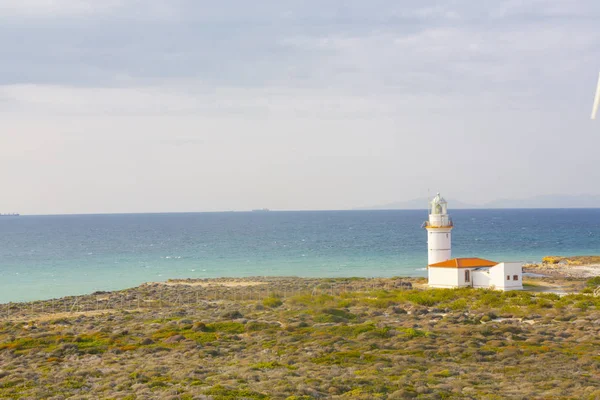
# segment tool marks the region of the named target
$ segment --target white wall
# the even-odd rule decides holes
[[[473,287],[474,283],[474,268],[457,268],[458,282],[458,287]],[[466,276],[465,271],[469,271],[470,273],[469,281],[466,281]]]
[[[437,228],[435,229],[428,229],[428,263],[429,265],[445,261],[451,259],[451,228]]]
[[[491,268],[490,269],[490,277],[491,275],[490,285],[494,285],[496,289],[505,291],[512,290],[523,290],[522,281],[522,263],[517,263],[513,262],[511,263],[501,263]],[[514,279],[515,274],[519,278],[515,281]],[[506,280],[508,275],[511,280]]]
[[[430,287],[447,288],[453,288],[459,286],[459,277],[460,269],[452,268],[428,267],[428,283]],[[464,278],[464,271],[463,273],[463,280]]]
[[[472,274],[473,286],[475,288],[489,288],[491,281],[491,273],[489,268],[484,269],[474,270],[470,273]]]

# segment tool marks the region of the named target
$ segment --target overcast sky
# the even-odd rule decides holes
[[[600,193],[600,122],[589,119],[600,62],[600,2],[596,0],[449,0],[441,1],[359,0],[329,1],[295,0],[0,0],[0,212],[62,213],[240,210],[267,207],[273,209],[342,209],[424,197],[429,189],[469,203],[555,193]]]

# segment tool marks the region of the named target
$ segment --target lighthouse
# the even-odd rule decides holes
[[[446,261],[451,259],[451,233],[453,226],[453,222],[448,214],[447,203],[438,192],[436,196],[429,204],[429,218],[424,225],[428,233],[428,265]]]
[[[451,233],[453,226],[452,220],[448,214],[447,203],[438,192],[436,196],[429,204],[429,219],[422,225],[427,229],[428,241],[428,286],[435,288],[458,288],[462,287],[485,288],[507,291],[523,289],[522,280],[522,262],[497,262],[475,257],[451,259]]]

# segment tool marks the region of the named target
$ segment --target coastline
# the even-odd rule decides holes
[[[291,276],[287,277],[273,276],[257,276],[253,277],[191,278],[178,278],[161,281],[146,282],[139,285],[119,290],[97,291],[91,293],[38,300],[0,303],[0,320],[18,316],[25,317],[41,314],[89,312],[110,309],[114,307],[131,310],[158,307],[158,305],[182,302],[194,303],[203,300],[252,300],[259,301],[274,293],[283,298],[292,297],[300,293],[340,295],[349,292],[364,292],[380,290],[409,289],[429,290],[426,277],[405,276],[393,277],[323,277],[311,278]],[[600,276],[600,265],[564,266],[541,264],[524,264],[524,286],[526,291],[541,292],[576,293],[584,289],[586,279]],[[24,310],[25,314],[9,311]]]
[[[223,277],[213,278],[175,278],[164,281],[154,281],[142,283],[136,286],[113,290],[105,290],[46,299],[17,301],[0,303],[0,307],[7,304],[40,304],[50,303],[67,299],[73,299],[73,301],[89,301],[89,297],[98,294],[108,294],[134,292],[142,288],[150,288],[159,286],[174,287],[186,287],[204,289],[220,292],[218,289],[248,288],[248,292],[253,287],[258,290],[262,287],[268,286],[277,291],[281,285],[288,287],[288,291],[296,291],[305,290],[309,284],[317,285],[323,282],[337,282],[342,285],[346,282],[370,282],[383,288],[393,287],[393,282],[399,280],[412,283],[417,288],[426,288],[426,272],[424,276],[376,277],[310,277],[288,276]],[[539,286],[542,281],[557,281],[563,284],[574,279],[582,281],[589,278],[600,276],[600,264],[594,263],[580,265],[563,263],[552,264],[542,262],[523,264],[523,271],[527,279],[536,281],[535,285]],[[548,284],[549,289],[557,283],[556,282]],[[593,256],[595,261],[597,256]]]
[[[352,277],[346,278],[261,277],[222,277],[224,278],[186,279],[172,279],[165,281],[144,283],[138,286],[116,291],[98,291],[88,294],[62,297],[53,299],[19,302],[0,303],[0,320],[18,317],[24,318],[31,316],[61,312],[82,312],[115,309],[135,310],[140,309],[151,309],[180,304],[196,304],[203,301],[238,300],[260,301],[274,293],[283,298],[291,297],[301,293],[340,295],[347,292],[357,291],[362,292],[373,290],[391,290],[397,288],[426,288],[426,279],[421,277],[371,278]]]

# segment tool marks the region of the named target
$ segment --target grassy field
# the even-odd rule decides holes
[[[194,304],[175,304],[161,308],[110,309],[95,311],[6,315],[0,322],[0,398],[15,399],[286,399],[600,399],[600,300],[588,292],[564,296],[535,292],[499,292],[469,289],[403,290],[394,288],[393,280],[377,289],[365,280],[312,280],[309,286],[319,289],[284,294],[282,283],[263,283],[263,298],[228,300],[199,296]],[[154,289],[151,296],[166,296],[172,290],[200,290],[192,288],[163,287]],[[349,285],[345,291],[330,290],[333,285]],[[138,288],[123,292],[129,296],[148,288]],[[590,288],[599,282],[589,281]]]

